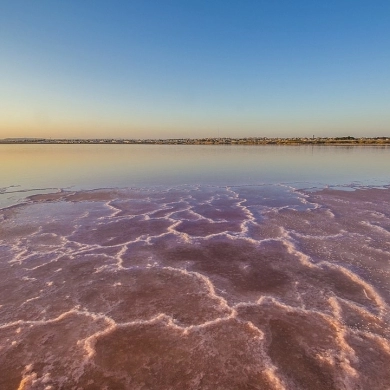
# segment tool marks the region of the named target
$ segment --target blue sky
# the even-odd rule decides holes
[[[93,0],[77,1],[0,1],[0,137],[130,137],[276,136],[337,135],[376,136],[390,134],[390,2],[380,0],[276,1],[183,1],[174,0],[104,1]]]

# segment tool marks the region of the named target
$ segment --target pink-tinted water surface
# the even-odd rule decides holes
[[[6,389],[366,389],[390,389],[390,339],[389,316],[390,292],[390,188],[363,188],[352,191],[328,189],[310,192],[283,185],[232,186],[185,185],[154,189],[113,189],[85,191],[62,191],[32,196],[24,203],[0,210],[0,389]]]

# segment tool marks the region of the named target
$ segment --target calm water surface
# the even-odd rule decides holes
[[[312,185],[349,185],[353,183],[380,185],[390,183],[390,147],[270,146],[181,146],[159,145],[0,145],[0,189],[8,193],[0,195],[0,207],[10,204],[26,195],[18,191],[49,188],[89,189],[107,187],[141,187],[182,185],[186,184],[229,185],[276,183],[291,183],[300,188]],[[43,191],[31,191],[30,194]]]

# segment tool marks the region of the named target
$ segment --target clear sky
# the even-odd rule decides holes
[[[390,135],[390,0],[236,0],[136,0],[121,1],[79,0],[75,1],[31,0],[0,0],[0,137],[108,137],[149,138],[221,136],[331,136],[340,135],[373,136]]]

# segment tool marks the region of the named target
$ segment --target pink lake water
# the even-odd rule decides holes
[[[389,322],[390,286],[390,148],[283,147],[93,146],[13,146],[0,146],[1,171],[0,250],[0,389],[386,389],[390,388],[390,333]]]

